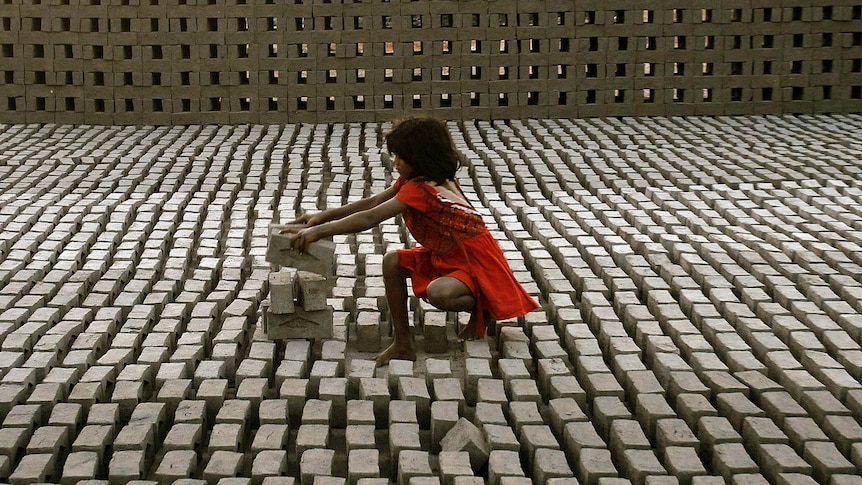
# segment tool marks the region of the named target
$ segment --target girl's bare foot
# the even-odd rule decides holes
[[[397,345],[393,342],[390,346],[378,355],[375,360],[377,368],[378,367],[388,364],[391,359],[399,359],[415,361],[416,359],[416,353],[412,346],[407,346]]]
[[[459,340],[463,341],[468,340],[474,340],[476,337],[476,324],[475,319],[472,314],[467,324],[459,330],[458,335]]]
[[[468,340],[473,340],[478,337],[477,330],[477,314],[474,310],[471,314],[467,324],[459,330],[458,337],[461,341]],[[489,312],[483,310],[483,319],[486,325],[486,327],[493,322]]]
[[[496,336],[497,332],[497,322],[492,317],[491,319],[489,315],[485,320],[486,324],[486,335],[492,337]]]

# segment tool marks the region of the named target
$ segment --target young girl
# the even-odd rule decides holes
[[[376,358],[377,366],[385,365],[392,359],[415,360],[416,356],[408,321],[407,296],[407,277],[411,279],[414,295],[445,311],[471,311],[469,323],[459,334],[462,338],[485,335],[485,320],[490,317],[497,320],[515,318],[536,309],[539,305],[516,280],[499,246],[455,180],[456,171],[460,168],[460,157],[444,122],[429,117],[411,117],[398,122],[386,136],[387,150],[395,157],[394,165],[400,176],[392,186],[373,196],[339,207],[301,216],[294,222],[307,224],[304,229],[284,231],[295,232],[292,247],[305,251],[310,243],[330,235],[360,232],[400,213],[408,229],[421,246],[389,252],[383,257],[383,275],[386,295],[394,331],[394,342]]]

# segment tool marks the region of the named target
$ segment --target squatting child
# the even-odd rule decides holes
[[[440,120],[429,117],[409,117],[395,124],[385,139],[399,177],[392,186],[374,195],[352,203],[313,214],[303,214],[293,222],[307,225],[301,229],[287,229],[283,232],[295,232],[292,247],[305,251],[312,242],[329,236],[363,231],[399,214],[419,246],[388,252],[383,259],[383,275],[386,297],[393,326],[394,342],[377,356],[376,363],[380,367],[393,359],[415,360],[416,356],[408,321],[408,276],[415,296],[444,311],[472,312],[468,323],[458,334],[463,338],[484,337],[486,319],[498,320],[515,318],[538,308],[538,304],[517,281],[503,253],[476,210],[468,201],[455,178],[461,159],[446,125]]]

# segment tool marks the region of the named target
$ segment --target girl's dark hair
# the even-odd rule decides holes
[[[444,122],[430,117],[408,117],[398,122],[386,136],[387,150],[391,153],[396,154],[412,167],[416,177],[442,184],[447,180],[453,180],[457,171],[461,166],[461,157]]]

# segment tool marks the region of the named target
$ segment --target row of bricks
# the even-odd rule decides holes
[[[631,465],[630,461],[632,452],[628,452],[617,448],[618,459],[627,464],[626,474],[630,476],[635,472],[631,470],[645,471],[644,473],[656,472],[658,470],[664,470],[654,455],[648,455],[640,454],[639,458],[640,462],[637,462],[637,465]],[[601,402],[601,398],[595,398],[593,394],[597,392],[601,393],[605,392],[609,389],[613,389],[616,384],[610,374],[605,374],[612,378],[609,380],[605,379],[602,383],[590,379],[594,376],[599,376],[602,374],[588,374],[580,379],[590,383],[590,392],[586,393],[581,392],[580,395],[575,395],[580,399],[584,399],[584,394],[589,395],[591,402],[595,403],[597,399]],[[551,339],[543,341],[542,350],[536,350],[538,355],[553,356],[561,357],[564,353],[558,344]],[[563,378],[568,385],[565,387],[569,390],[580,389],[580,385],[570,376],[561,375],[563,376],[556,376],[551,378],[559,377]],[[601,422],[606,423],[602,416],[613,419],[613,414],[607,415],[601,407],[596,407],[595,412],[594,419],[598,419]],[[605,470],[614,470],[610,460],[610,453],[606,450],[603,451],[608,455],[601,455],[607,457],[607,461],[603,462]],[[678,464],[668,460],[668,465],[674,469]],[[501,372],[508,367],[504,365],[502,359],[500,362]],[[533,326],[532,330],[536,330],[544,327],[540,326]],[[648,456],[652,456],[652,463],[647,458]],[[611,407],[607,409],[613,409],[612,401],[610,401]],[[543,368],[546,375],[548,374],[548,370]],[[610,388],[604,386],[613,383]],[[508,330],[504,327],[504,334]],[[539,374],[542,375],[543,371],[540,370]],[[636,454],[639,452],[635,451],[632,453]],[[555,346],[557,350],[553,350]],[[599,387],[592,387],[595,385]]]
[[[530,423],[537,424],[542,422],[535,403],[524,402],[520,403],[511,403],[510,406],[511,406],[510,410],[512,414],[510,420],[516,423],[521,423],[516,426],[520,427],[525,426]],[[561,400],[557,400],[551,403],[552,407],[558,408],[554,415],[555,416],[554,421],[558,434],[560,433],[560,429],[565,422],[561,420],[563,415],[578,416],[586,418],[577,406],[574,400],[568,399],[563,399]],[[506,421],[505,417],[501,414],[502,406],[498,404],[496,406],[484,403],[481,405],[477,405],[477,419],[484,422],[494,422],[500,425],[505,425]],[[510,438],[505,438],[505,434],[501,435],[498,433],[503,430],[494,428],[497,430],[490,434],[493,435],[492,448],[494,443],[496,443],[500,446],[512,447],[513,445],[517,451],[518,444],[511,432],[507,432]],[[199,410],[197,414],[203,415],[204,403],[200,402],[197,402]],[[182,402],[179,409],[180,410],[176,411],[178,416],[187,414],[184,409]],[[414,410],[412,413],[415,417],[416,412],[415,411],[415,403],[411,402],[404,402],[408,407],[412,407]],[[457,404],[453,403],[450,413],[457,413]],[[371,402],[367,402],[366,412],[370,415],[371,406]],[[235,441],[237,441],[234,437],[225,441],[232,446]],[[284,414],[285,410],[283,408],[286,403],[282,400],[281,411],[276,414]],[[309,407],[307,403],[303,418],[303,422],[306,421],[305,416],[308,412]],[[165,440],[165,443],[171,443],[176,440],[169,437]],[[439,420],[434,420],[432,423],[432,434],[435,430],[435,424]],[[221,417],[224,411],[224,407],[216,419],[217,423],[219,422],[219,417]],[[553,439],[547,437],[543,439],[547,442],[550,439],[553,443]],[[584,446],[590,446],[576,443],[577,447]],[[373,417],[369,417],[368,421],[373,423]],[[279,403],[270,401],[269,404],[274,404],[278,405]],[[580,436],[582,433],[573,433],[573,435]],[[539,437],[533,437],[533,440],[538,439],[542,441]],[[269,406],[268,409],[271,410],[276,409]],[[301,441],[297,437],[297,444]],[[211,440],[210,444],[210,448],[213,448]],[[190,404],[195,404],[195,402],[187,402]],[[270,413],[262,413],[262,415],[267,415]],[[248,406],[246,405],[246,415]],[[528,430],[533,428],[524,428]],[[493,410],[497,408],[497,412]],[[519,430],[517,434],[521,434]],[[350,447],[349,442],[347,447]],[[504,444],[509,442],[509,445]]]
[[[849,93],[852,87],[836,84],[833,77],[802,76],[793,80],[792,84],[779,87],[764,82],[766,77],[757,79],[725,77],[705,78],[675,78],[669,81],[663,78],[644,77],[588,78],[561,80],[547,94],[548,76],[535,76],[525,71],[515,75],[514,68],[504,67],[505,73],[498,75],[488,69],[475,75],[460,72],[460,68],[440,68],[429,74],[428,69],[414,68],[370,72],[342,70],[343,81],[338,82],[336,71],[312,71],[309,75],[320,77],[319,83],[305,83],[309,71],[296,71],[280,77],[271,72],[260,74],[260,83],[243,81],[245,74],[212,72],[207,76],[188,78],[181,72],[169,78],[141,76],[127,72],[107,75],[116,79],[116,84],[107,88],[91,80],[105,73],[84,73],[75,81],[61,81],[62,75],[40,71],[24,71],[19,87],[10,87],[7,98],[17,100],[13,111],[23,109],[17,102],[32,106],[38,98],[44,101],[42,110],[101,112],[117,110],[132,111],[148,107],[154,112],[189,111],[193,108],[213,111],[236,104],[240,110],[271,110],[286,102],[297,103],[303,99],[307,110],[319,107],[337,111],[351,101],[356,109],[385,103],[393,105],[400,100],[435,101],[439,107],[524,105],[540,107],[550,105],[570,104],[568,95],[584,104],[619,103],[619,90],[639,94],[642,89],[650,90],[645,96],[627,95],[634,100],[652,103],[666,99],[681,103],[708,102],[699,89],[713,89],[713,98],[735,96],[735,91],[756,94],[759,101],[804,100],[806,92],[815,97],[822,96],[824,88],[837,98]],[[734,177],[725,171],[716,176]],[[164,98],[169,93],[178,100]],[[763,96],[764,89],[769,89],[769,96]],[[418,84],[409,88],[402,83]],[[293,83],[297,76],[302,84]],[[538,71],[548,68],[533,66]],[[383,83],[375,88],[370,83]]]
[[[286,115],[283,109],[270,111],[216,112],[195,111],[168,113],[131,112],[109,113],[105,112],[85,113],[74,111],[6,111],[2,116],[12,124],[74,124],[85,120],[87,124],[104,125],[198,125],[210,121],[222,124],[249,124],[387,122],[415,111],[415,105],[411,102],[374,110],[349,110],[298,111]],[[649,103],[633,105],[620,103],[553,106],[539,107],[530,106],[490,108],[444,107],[434,108],[434,112],[445,118],[459,119],[468,115],[477,119],[512,119],[527,115],[531,118],[541,118],[569,116],[575,113],[585,117],[630,116],[733,116],[757,114],[782,114],[790,105],[795,113],[825,114],[843,111],[853,101],[832,99],[825,101],[802,101],[743,103],[730,105],[716,102],[659,104]]]
[[[541,137],[537,141],[554,144],[561,151],[559,155],[565,155],[565,145],[574,142],[585,145],[591,151],[602,148],[611,149],[621,144],[636,143],[633,139],[638,136],[653,137],[655,141],[666,145],[669,141],[670,132],[678,127],[685,140],[690,142],[694,139],[684,133],[687,128],[695,128],[677,119],[668,125],[646,121],[646,123],[631,123],[626,121],[602,123],[598,132],[596,122],[588,120],[554,120],[541,125],[533,125],[530,132],[523,132],[524,128],[518,124],[505,128],[507,136]],[[684,159],[694,166],[705,158],[720,167],[728,162],[712,158],[719,152],[739,163],[739,154],[744,152],[729,152],[713,146],[704,146],[698,154],[689,147],[676,147],[688,158]],[[627,177],[645,166],[627,164],[618,154],[611,151],[601,151],[596,153],[596,157],[582,160],[589,165],[610,161],[621,163],[619,177]],[[768,125],[775,129],[776,139],[762,141],[785,153],[782,147],[787,138],[803,128],[795,123],[784,124],[776,123]],[[742,131],[745,136],[753,136],[759,133],[758,118],[739,118],[734,128]],[[724,128],[712,124],[716,130],[710,139],[715,140],[723,139],[733,136]],[[651,162],[656,159],[666,159],[665,155],[657,153],[643,155]],[[822,137],[825,133],[819,127],[808,133],[813,137]],[[810,182],[806,180],[792,179],[781,182],[792,184]],[[762,164],[765,159],[755,158],[748,163]],[[679,170],[686,170],[680,159],[675,163],[680,163]],[[479,127],[484,131],[492,127],[484,125]],[[515,129],[519,130],[518,134],[508,133]],[[812,170],[812,174],[819,174],[819,170]],[[797,164],[793,165],[797,167],[811,168]],[[821,185],[813,182],[812,187]],[[501,129],[498,124],[493,129]],[[653,190],[661,190],[660,185]],[[667,180],[662,185],[667,186]]]
[[[275,370],[276,385],[286,377],[302,377],[310,367],[312,377],[324,376],[326,371],[319,371],[326,362],[343,359],[345,345],[343,341],[324,342],[320,361],[310,365],[307,343],[304,350],[290,348],[285,354],[294,356],[276,368],[273,364],[274,344],[258,342],[252,344],[246,359],[238,363],[236,353],[247,345],[247,321],[241,317],[227,317],[218,333],[213,332],[215,321],[211,318],[191,318],[185,326],[182,318],[165,318],[153,326],[147,326],[146,320],[133,320],[122,327],[127,331],[142,326],[151,330],[145,341],[140,333],[117,333],[117,320],[103,320],[109,313],[101,310],[102,318],[89,323],[87,332],[81,332],[83,325],[70,321],[52,328],[32,348],[38,351],[23,368],[3,377],[5,382],[32,386],[46,376],[37,364],[46,358],[55,359],[57,355],[47,350],[56,345],[62,355],[68,353],[63,360],[63,366],[76,366],[67,371],[55,372],[49,382],[61,386],[65,395],[81,375],[81,382],[99,381],[111,385],[116,381],[137,381],[128,391],[135,393],[145,392],[144,399],[152,390],[153,375],[157,383],[168,378],[193,378],[195,385],[208,378],[230,378],[237,386],[247,377],[272,377]],[[446,321],[442,313],[430,313],[440,317],[432,320],[427,314],[415,322],[424,332],[426,348],[439,352],[446,349]],[[9,334],[3,345],[12,359],[15,351],[30,351],[32,340],[17,337],[41,336],[47,323],[37,326],[30,322]],[[374,317],[368,326],[376,333],[380,322]],[[366,298],[371,309],[377,307],[376,298]],[[140,350],[145,352],[138,357],[138,365],[133,365],[131,360]],[[20,364],[24,362],[24,354],[19,354],[13,359]],[[144,356],[161,357],[152,362]],[[112,349],[107,351],[107,340],[111,340]],[[356,324],[362,332],[361,317]],[[208,360],[204,359],[205,352],[213,356]],[[122,309],[114,308],[117,318]],[[362,374],[364,366],[356,366]],[[101,378],[92,373],[99,370]],[[172,304],[174,309],[182,308]]]
[[[490,12],[481,10],[437,7],[429,8],[428,4],[408,5],[393,3],[376,4],[369,12],[368,7],[349,4],[307,5],[292,5],[288,11],[275,6],[236,7],[221,11],[216,15],[202,15],[190,6],[178,6],[170,10],[171,16],[162,7],[114,6],[105,7],[81,6],[60,6],[48,17],[23,5],[5,9],[4,13],[21,15],[22,20],[41,19],[49,21],[56,31],[78,31],[70,25],[77,19],[103,18],[109,12],[116,21],[110,23],[110,32],[139,32],[134,28],[137,23],[151,23],[153,19],[199,21],[213,31],[241,32],[249,29],[251,21],[262,30],[273,30],[272,19],[293,18],[320,19],[315,24],[320,30],[347,29],[352,24],[356,28],[378,28],[386,24],[388,28],[399,30],[430,28],[443,30],[465,28],[531,31],[543,27],[576,24],[582,29],[612,33],[632,31],[669,30],[689,31],[693,28],[701,30],[723,29],[740,32],[752,32],[751,25],[757,23],[767,30],[785,28],[806,31],[812,22],[832,28],[855,18],[858,13],[846,6],[833,6],[798,10],[774,8],[746,10],[747,19],[743,18],[743,9],[675,9],[633,11],[629,9],[571,11],[570,7],[559,10],[545,10],[545,4],[530,11],[520,11],[514,8]],[[756,13],[764,17],[768,10],[769,20],[757,21],[750,17]],[[33,30],[42,30],[46,25],[30,25]],[[143,32],[153,32],[148,24]],[[357,24],[356,17],[366,21]],[[386,16],[387,20],[374,18]]]
[[[736,109],[720,102],[720,98],[729,100],[745,93],[763,97],[757,101],[765,108],[791,102],[802,106],[818,100],[828,91],[827,103],[839,102],[852,88],[834,86],[830,84],[776,88],[741,86],[727,86],[720,82],[707,88],[682,85],[678,87],[661,87],[658,82],[622,82],[607,89],[598,85],[566,90],[566,86],[550,92],[543,92],[542,83],[524,82],[491,81],[481,90],[471,90],[472,82],[442,85],[432,93],[420,93],[397,85],[371,93],[347,88],[348,85],[294,89],[291,96],[281,91],[270,96],[258,91],[237,93],[229,87],[208,88],[204,86],[190,88],[173,99],[165,92],[144,98],[140,91],[149,88],[132,88],[128,93],[118,93],[115,99],[86,95],[84,86],[66,86],[70,90],[56,98],[48,95],[48,88],[39,86],[22,90],[19,96],[12,96],[14,108],[3,111],[7,114],[37,112],[47,115],[84,114],[95,116],[115,114],[163,116],[199,113],[224,114],[231,107],[242,113],[284,117],[289,116],[278,110],[288,105],[298,110],[290,116],[298,116],[302,113],[326,113],[333,116],[344,115],[346,109],[369,113],[375,108],[390,110],[426,106],[443,110],[472,109],[504,112],[518,109],[536,112],[563,109],[622,109],[626,99],[633,101],[626,109],[677,109],[717,107],[724,109]],[[675,99],[673,107],[665,108],[657,99]],[[727,181],[740,180],[729,175]],[[466,90],[451,90],[459,85]],[[770,89],[769,94],[763,95],[763,89]]]
[[[757,409],[750,402],[747,408],[743,403],[747,402],[742,395],[732,394],[717,394],[719,401],[722,405],[720,408],[723,414],[727,414],[732,411],[737,412],[736,408],[752,410],[752,408]],[[737,388],[732,387],[730,383],[735,381],[726,373],[724,380],[712,381],[717,383],[714,385],[723,385],[723,387],[717,388],[711,385],[710,387],[715,391],[721,392],[740,391],[744,391],[747,395],[748,389],[737,382]],[[836,423],[841,421],[841,416],[832,416],[830,424],[827,424],[827,428],[835,439],[846,440],[841,442],[847,443],[846,438],[842,437],[843,433],[836,431],[836,428],[843,425],[833,426],[832,422]],[[636,388],[635,386],[636,391],[631,392],[648,392],[649,386],[644,381],[643,378],[653,373],[644,369],[644,374],[640,374]],[[662,396],[657,402],[662,404],[668,416],[673,416],[674,414],[673,410],[664,402],[664,398]],[[659,385],[659,381],[653,377],[654,386],[651,388],[653,391],[658,390],[664,393],[664,389]],[[693,425],[696,421],[697,415],[692,420],[690,412],[683,412],[682,415],[688,417],[689,423]],[[829,394],[821,394],[818,396],[830,398],[834,403],[834,398]],[[694,395],[693,397],[699,397],[705,401],[709,394],[698,396]],[[671,396],[676,397],[678,404],[684,395],[673,396],[671,393]],[[812,409],[816,409],[818,408],[807,407],[807,409],[802,412],[809,413]],[[801,448],[802,441],[794,441],[794,444]],[[719,376],[713,372],[709,374],[713,379]],[[672,372],[670,376],[671,382],[673,382],[674,376]],[[820,410],[820,416],[824,416],[824,411]],[[756,373],[753,375],[761,375],[755,371],[750,371]],[[775,387],[781,389],[778,385],[774,383]],[[837,409],[830,405],[829,409]],[[582,359],[581,362],[586,364],[586,361]],[[807,401],[805,402],[812,403],[817,401]],[[728,398],[726,404],[723,399]],[[639,362],[639,359],[635,359],[634,362]],[[759,414],[757,415],[764,415],[758,410]],[[704,388],[704,391],[709,391],[709,389]],[[849,413],[845,411],[845,415]],[[846,465],[846,460],[843,461]],[[633,395],[639,395],[638,393]],[[649,419],[648,417],[643,419]],[[740,428],[740,425],[736,426]],[[852,425],[850,429],[853,429]],[[838,457],[837,451],[835,450]],[[742,419],[738,417],[737,419]],[[858,428],[857,424],[856,428]]]
[[[142,480],[143,475],[140,470],[142,451],[119,451],[112,457],[109,467],[109,480],[103,481],[90,479],[95,473],[93,452],[74,452],[70,454],[62,471],[63,477],[58,483],[113,483],[117,482],[195,484],[202,483],[235,484],[345,484],[372,485],[391,482],[388,478],[379,478],[380,472],[368,464],[378,461],[379,450],[373,449],[359,449],[348,452],[349,467],[346,478],[333,475],[335,451],[327,449],[310,449],[303,453],[300,466],[299,479],[282,475],[287,467],[287,452],[283,450],[268,450],[259,452],[253,460],[249,477],[238,476],[244,462],[244,455],[225,451],[216,451],[200,475],[196,471],[199,467],[198,459],[193,451],[177,450],[167,452],[151,476],[153,481]],[[432,468],[429,453],[415,450],[405,450],[401,453],[396,482],[400,484],[469,484],[486,483],[483,477],[477,477],[472,474],[466,453],[450,452],[441,453],[437,471]],[[524,484],[532,482],[519,467],[511,466],[518,460],[518,452],[495,450],[490,453],[489,475],[491,484]],[[543,448],[537,451],[536,475],[550,483],[579,483],[561,464],[561,451]],[[10,483],[25,483],[32,480],[50,480],[54,478],[50,471],[50,456],[28,455],[29,459],[23,462],[10,478]],[[196,480],[190,476],[202,476]]]
[[[170,387],[166,396],[183,397],[193,389],[210,388],[203,383],[220,383],[214,390],[226,391],[229,382],[233,382],[240,394],[267,392],[271,381],[279,390],[296,385],[298,379],[306,379],[313,389],[319,389],[322,383],[333,384],[333,393],[355,397],[360,379],[374,377],[374,367],[371,361],[353,360],[347,369],[343,369],[345,341],[328,341],[324,343],[320,359],[310,363],[308,342],[292,342],[285,350],[285,355],[291,355],[290,360],[284,360],[277,368],[273,365],[274,345],[264,342],[252,342],[248,355],[237,364],[236,352],[240,346],[232,340],[222,343],[217,335],[210,360],[202,359],[203,350],[200,346],[180,345],[169,359],[149,361],[148,355],[167,357],[166,349],[159,346],[144,350],[135,361],[132,350],[120,347],[109,351],[97,362],[70,367],[70,361],[46,373],[35,361],[16,360],[23,367],[13,368],[2,378],[8,392],[3,405],[7,409],[17,403],[55,403],[64,399],[85,403],[97,402],[109,398],[129,406],[148,399],[152,394],[162,397],[161,384],[171,381],[182,385]],[[529,382],[529,375],[523,362],[532,362],[529,349],[508,344],[505,349],[512,368],[503,374],[506,392],[521,399],[539,399],[538,388]],[[428,360],[438,370],[430,374],[423,387],[445,395],[460,394],[461,384],[452,379],[451,371],[437,360]],[[480,356],[467,362],[466,393],[471,403],[475,401],[477,384],[480,379],[492,377],[488,356],[477,352]],[[554,387],[546,379],[551,375],[567,375],[567,369],[558,367],[546,371],[547,376],[540,383],[545,392]],[[411,367],[390,375],[390,386],[393,393],[397,386],[395,376],[411,377],[414,371]],[[441,322],[440,333],[445,346],[445,322]],[[542,355],[552,356],[560,354],[559,350],[552,354],[549,347]],[[425,326],[425,338],[430,340],[430,326]],[[431,377],[449,378],[437,383]],[[305,394],[308,385],[299,387]],[[337,378],[344,372],[347,378]]]
[[[571,400],[571,403],[574,404],[574,400]],[[516,420],[519,418],[512,418]],[[201,404],[202,407],[203,405],[203,403],[199,403]],[[536,415],[535,411],[533,414],[534,415]],[[478,405],[477,408],[478,410]],[[526,404],[526,403],[525,402],[525,404]],[[415,405],[415,404],[414,403],[414,405]],[[456,405],[456,407],[457,407],[457,406]],[[529,413],[528,412],[528,414],[529,414]],[[660,425],[659,426],[660,428]],[[677,433],[678,435],[678,432]],[[580,433],[579,432],[579,434],[580,434]]]
[[[339,12],[354,9],[367,11],[368,7],[380,10],[393,9],[405,12],[426,12],[439,13],[454,12],[491,14],[541,11],[556,12],[571,7],[567,4],[556,0],[544,1],[527,0],[523,1],[511,0],[482,5],[463,6],[456,2],[422,3],[361,0],[349,5],[333,4],[324,0],[301,0],[291,8],[315,10],[319,12]],[[780,20],[793,21],[829,20],[835,17],[836,8],[843,12],[844,6],[761,8],[750,9],[744,3],[731,3],[720,9],[696,9],[670,8],[642,11],[652,13],[642,19],[646,23],[648,19],[670,23],[680,22],[689,15],[688,21],[708,22],[719,15],[728,15],[727,21],[736,22],[762,21],[767,22]],[[593,1],[577,7],[578,18],[591,19],[587,24],[599,18],[617,19],[620,12],[641,12],[641,10],[628,8],[619,9],[617,5],[607,5]],[[89,6],[96,11],[108,6],[129,11],[162,11],[162,7],[171,6],[179,10],[192,9],[199,3],[186,0],[149,5],[132,5],[116,0],[103,5]],[[234,11],[263,10],[278,11],[284,7],[263,2],[242,3],[233,1],[207,0],[206,4],[232,8],[228,12]],[[15,8],[27,9],[39,4],[25,1],[14,4]],[[48,5],[69,8],[68,4],[52,0]],[[87,5],[77,5],[73,8],[84,9]],[[634,20],[641,21],[637,15]]]
[[[341,54],[330,45],[310,46],[296,44],[277,50],[289,53],[287,58],[275,58],[274,50],[259,59],[235,59],[229,64],[215,60],[229,53],[218,51],[201,52],[164,60],[151,58],[146,52],[117,47],[113,55],[73,60],[59,48],[39,57],[23,55],[9,56],[3,84],[105,87],[145,87],[174,86],[180,93],[183,86],[214,85],[250,91],[252,86],[280,85],[299,79],[293,84],[348,84],[358,89],[367,79],[378,79],[382,82],[417,82],[413,72],[421,69],[426,81],[436,81],[440,83],[516,79],[520,71],[521,80],[552,81],[566,85],[569,78],[591,83],[601,79],[617,82],[661,79],[687,88],[694,78],[706,86],[735,79],[737,84],[770,86],[762,82],[773,75],[794,75],[784,82],[800,85],[836,84],[838,74],[851,77],[860,70],[857,61],[841,59],[831,52],[776,56],[766,60],[746,51],[699,56],[649,51],[608,55],[604,52],[582,53],[575,58],[567,58],[564,53],[539,54],[487,53],[480,58],[458,55],[435,57],[418,54],[397,56],[388,50],[363,55]],[[331,76],[331,72],[344,72],[341,76]]]
[[[216,426],[228,423],[244,424],[247,420],[252,404],[244,400],[229,400],[223,402],[222,406],[215,418]],[[368,444],[373,445],[373,432],[375,419],[373,411],[379,406],[377,401],[350,401],[348,405],[348,422],[363,422],[371,430],[366,432],[372,438]],[[301,426],[309,424],[325,425],[332,421],[330,401],[307,400],[303,406]],[[286,432],[287,409],[290,399],[278,401],[266,400],[259,403],[260,409],[258,413],[261,417],[261,425],[269,423],[284,423]],[[49,420],[49,424],[70,426],[75,427],[75,423],[80,421],[81,406],[73,404],[58,404],[54,409]],[[457,418],[460,407],[457,402],[450,402],[446,406],[444,401],[435,402],[432,408],[432,434],[440,434],[439,428],[445,425],[448,419],[451,425],[454,419],[445,417],[447,413]],[[522,425],[529,423],[542,424],[535,402],[511,403],[511,420]],[[181,401],[176,405],[175,412],[168,403],[169,413],[176,414],[178,423],[180,416],[187,416],[190,412],[200,418],[193,418],[195,422],[206,420],[206,408],[213,404],[209,401]],[[13,409],[4,425],[12,426],[25,425],[25,429],[38,420],[38,406],[23,406]],[[389,421],[399,421],[405,416],[413,415],[407,422],[417,422],[417,401],[392,401],[389,405]],[[501,413],[506,402],[504,398],[496,405],[487,404],[485,412],[479,413],[479,420],[491,421],[504,426],[507,420]],[[237,438],[234,431],[233,437],[225,441],[230,449],[236,451],[236,447],[242,448],[241,439]],[[136,407],[130,422],[138,422],[134,415],[144,413],[153,405],[141,404]],[[114,412],[114,422],[118,422],[122,416],[122,405],[111,405]],[[97,409],[102,410],[106,405],[94,404],[89,411],[94,420],[103,414],[93,414]],[[122,436],[134,438],[141,435],[131,428],[121,432]],[[561,400],[559,406],[567,407],[576,406],[575,400]],[[555,425],[559,434],[564,423],[556,418]],[[165,440],[166,444],[176,441],[170,434]],[[114,441],[114,447],[123,440],[119,434]],[[574,407],[566,413],[583,416],[581,412],[575,413]],[[350,429],[348,425],[348,448],[351,448]],[[517,440],[507,439],[511,446],[517,446]],[[480,417],[489,411],[494,417]],[[158,408],[164,414],[164,404],[159,404]],[[438,412],[442,413],[442,417],[434,417]],[[302,439],[297,438],[297,443],[303,443]],[[314,437],[320,434],[308,432]],[[300,426],[300,437],[304,434]],[[364,433],[359,433],[356,437],[362,437]],[[211,437],[210,448],[214,447]],[[168,381],[171,385],[177,381]],[[299,404],[303,404],[300,396]],[[190,409],[198,409],[192,413]],[[165,421],[163,416],[159,422]],[[272,420],[269,416],[275,416]]]

